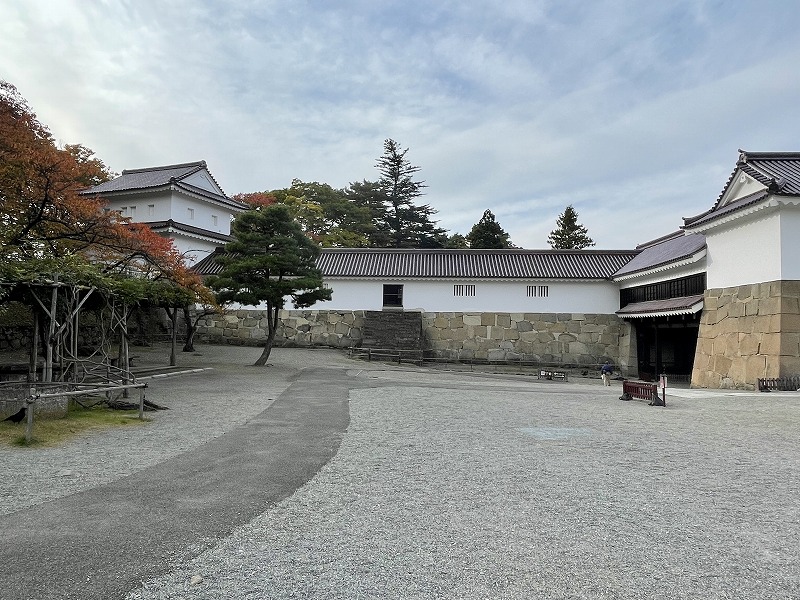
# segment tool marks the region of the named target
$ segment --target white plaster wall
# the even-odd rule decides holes
[[[132,194],[124,196],[116,196],[109,200],[107,206],[113,210],[120,210],[126,208],[126,216],[131,217],[132,222],[142,222],[165,221],[171,218],[171,193],[164,194]],[[148,205],[153,205],[153,215],[149,214]],[[135,215],[131,215],[131,207],[136,207]]]
[[[383,284],[403,284],[403,308],[407,310],[418,309],[431,312],[482,311],[500,312],[613,314],[619,307],[619,287],[612,282],[519,281],[515,282],[465,281],[346,280],[342,279],[326,279],[325,283],[333,290],[332,301],[318,303],[311,308],[318,309],[341,310],[382,310]],[[473,297],[453,297],[453,284],[475,284],[477,294]],[[527,285],[548,285],[548,297],[527,297]]]
[[[732,226],[723,227],[706,231],[707,251],[707,287],[712,289],[778,280],[782,279],[781,266],[781,218],[776,211],[760,218],[734,221]]]
[[[230,212],[218,206],[203,202],[195,198],[174,194],[172,202],[172,219],[178,222],[226,235],[230,233]],[[189,208],[194,210],[193,219],[189,215]],[[217,216],[217,223],[214,224],[212,216]]]
[[[781,271],[781,279],[786,280],[800,280],[800,207],[794,206],[784,207],[781,212],[781,256],[782,260]]]
[[[178,234],[173,234],[169,236],[173,241],[175,247],[184,258],[186,265],[191,266],[214,251],[219,244]]]
[[[182,180],[184,182],[199,188],[207,190],[220,195],[224,195],[222,191],[218,186],[214,184],[213,180],[208,173],[202,170]]]

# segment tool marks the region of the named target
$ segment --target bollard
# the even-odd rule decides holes
[[[26,399],[26,427],[25,436],[26,444],[30,444],[32,440],[33,421],[34,415],[34,405],[36,397],[33,394]]]

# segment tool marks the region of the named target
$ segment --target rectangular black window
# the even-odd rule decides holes
[[[383,284],[383,307],[403,307],[403,285],[391,284]]]
[[[541,285],[537,286],[533,285],[527,285],[527,297],[549,297],[549,286],[545,285]]]
[[[475,285],[469,284],[454,284],[454,296],[468,296],[475,297]]]
[[[620,306],[624,307],[630,303],[657,300],[664,300],[674,298],[697,295],[702,295],[706,287],[706,277],[704,273],[681,278],[647,285],[628,288],[620,290]]]

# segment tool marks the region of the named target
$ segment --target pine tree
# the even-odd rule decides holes
[[[470,232],[466,237],[470,248],[477,249],[501,249],[514,247],[509,240],[509,235],[497,222],[495,216],[488,208],[483,214],[482,218],[472,228]]]
[[[421,167],[411,165],[406,156],[408,149],[401,150],[397,142],[388,138],[384,143],[384,153],[378,160],[376,164],[381,176],[379,183],[385,206],[384,223],[378,226],[379,230],[383,229],[389,234],[389,246],[400,248],[442,248],[447,239],[445,230],[437,227],[432,217],[437,211],[427,204],[417,206],[413,200],[423,195],[422,189],[426,187],[423,181],[416,181],[414,177]]]
[[[548,235],[548,242],[553,249],[581,249],[595,245],[594,241],[589,237],[587,228],[577,222],[578,214],[571,205],[568,205],[558,219],[556,228]]]
[[[279,322],[279,311],[283,308],[287,298],[291,298],[295,308],[305,308],[321,300],[331,300],[331,290],[324,287],[321,273],[314,264],[320,251],[319,246],[305,235],[301,228],[293,219],[287,205],[275,204],[269,206],[247,211],[238,215],[232,226],[233,241],[225,245],[226,252],[216,259],[223,267],[221,275],[207,278],[208,285],[218,291],[217,297],[221,303],[231,301],[246,305],[257,305],[263,301],[267,307],[268,335],[261,355],[254,365],[261,366],[265,364],[270,354]]]

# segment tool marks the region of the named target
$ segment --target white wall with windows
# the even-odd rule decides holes
[[[383,310],[385,295],[389,303],[397,299],[397,287],[401,285],[402,308],[406,310],[420,310],[434,312],[490,311],[495,312],[539,313],[573,313],[614,314],[619,308],[619,288],[615,283],[608,281],[521,280],[517,281],[465,280],[376,280],[325,278],[325,284],[333,290],[332,301],[316,303],[312,309],[353,310]]]

